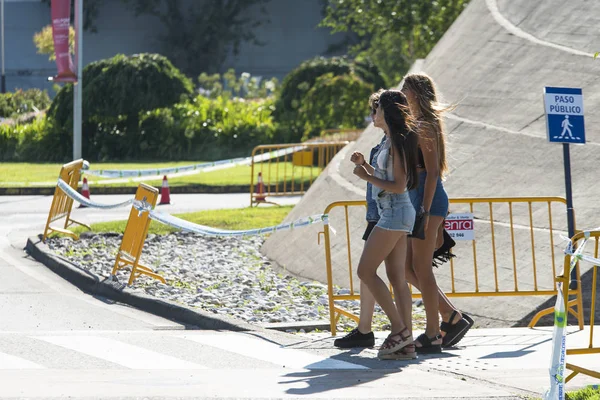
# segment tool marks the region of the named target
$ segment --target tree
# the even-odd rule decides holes
[[[151,15],[159,18],[166,32],[160,37],[165,47],[164,53],[183,71],[191,76],[203,72],[212,73],[219,72],[230,51],[238,55],[241,44],[245,42],[257,45],[262,45],[255,33],[256,28],[269,22],[265,5],[271,0],[196,0],[188,4],[185,10],[183,0],[123,0],[133,8],[136,15]],[[254,17],[251,11],[257,8],[259,12]]]
[[[256,28],[270,22],[265,5],[272,0],[195,0],[191,1],[181,0],[120,0],[133,10],[136,16],[147,15],[156,17],[162,23],[165,33],[158,37],[164,46],[163,52],[177,67],[190,76],[196,76],[201,72],[213,73],[220,72],[223,64],[230,52],[237,55],[242,43],[251,43],[257,45],[262,45],[255,33]],[[103,0],[85,0],[83,12],[84,16],[84,29],[93,32],[97,32],[96,18]],[[49,5],[52,0],[41,0]]]
[[[34,34],[33,40],[35,45],[37,49],[37,54],[44,54],[48,55],[50,61],[54,61],[55,59],[54,45],[52,33],[52,25],[46,25],[41,31]],[[71,25],[69,28],[69,52],[74,55],[75,35],[75,31]]]
[[[378,66],[390,85],[398,82],[403,74],[415,59],[425,57],[465,7],[469,0],[361,0],[327,0],[326,14],[320,25],[332,28],[332,32],[353,32],[359,39],[358,44],[350,46],[349,52],[357,56],[371,58]]]

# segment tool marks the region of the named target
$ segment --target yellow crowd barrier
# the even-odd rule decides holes
[[[589,338],[588,347],[584,348],[566,348],[566,356],[600,354],[600,347],[594,347],[594,333],[597,287],[597,276],[599,265],[593,265],[592,277],[589,324]],[[600,372],[571,363],[566,363],[566,369],[573,371],[565,378],[565,383],[568,382],[578,374],[581,373],[595,378],[600,379]],[[569,286],[569,272],[572,256],[567,253],[564,258],[564,264],[563,275],[557,277],[557,282],[562,282],[563,296],[567,300],[570,291]],[[593,257],[598,258],[599,251],[600,231],[590,231],[588,237],[590,241],[593,240],[594,244]],[[583,231],[573,236],[571,241],[574,246],[587,236]],[[576,265],[579,277],[579,261]],[[578,282],[578,289],[582,286],[581,282]]]
[[[131,265],[131,271],[128,285],[131,285],[136,278],[142,275],[145,275],[165,283],[165,281],[163,277],[155,273],[149,267],[145,266],[140,263],[141,254],[151,221],[148,212],[141,212],[135,207],[141,204],[152,210],[156,205],[158,194],[158,189],[148,185],[141,183],[136,192],[134,205],[132,206],[127,224],[112,272],[113,276],[119,270]]]
[[[88,225],[74,220],[70,217],[72,209],[73,200],[68,196],[57,186],[55,190],[46,225],[43,236],[44,243],[51,231],[65,234],[77,240],[79,236],[66,228],[73,224],[77,224],[90,229]],[[84,159],[79,159],[63,165],[61,169],[59,177],[76,191],[77,189],[84,162]],[[64,223],[63,227],[58,227],[50,224],[64,218]]]
[[[518,296],[551,296],[557,294],[556,271],[556,258],[562,260],[562,251],[555,248],[557,236],[563,232],[554,230],[555,219],[560,219],[566,227],[566,200],[560,197],[507,197],[503,198],[455,198],[450,200],[450,213],[473,213],[475,224],[475,239],[471,241],[459,240],[452,251],[457,257],[451,260],[448,267],[437,270],[435,274],[444,276],[437,281],[449,282],[449,288],[441,287],[449,297]],[[335,336],[337,320],[343,315],[358,322],[358,316],[340,306],[335,302],[360,299],[359,293],[355,292],[353,259],[359,259],[362,245],[352,249],[352,236],[361,237],[366,225],[364,221],[366,201],[341,201],[332,203],[323,211],[330,216],[331,224],[339,230],[334,240],[327,229],[319,234],[324,234],[331,330]],[[581,329],[583,325],[581,290],[578,284],[578,289],[571,292],[575,299],[568,301],[569,311],[576,315]],[[332,252],[347,263],[347,272],[343,273],[344,267],[336,269],[337,279],[335,283],[332,261]],[[529,326],[534,326],[542,316],[553,313],[554,307],[539,311],[532,319]],[[339,294],[334,292],[334,283],[339,287],[349,288],[349,293]],[[420,298],[420,293],[413,291],[413,298]],[[345,226],[345,234],[341,234],[339,227]],[[350,219],[361,223],[351,226]],[[342,276],[348,276],[348,280],[342,283]],[[349,218],[354,212],[356,218]],[[573,308],[577,305],[577,313]]]
[[[272,197],[304,194],[308,188],[333,158],[348,142],[343,141],[339,142],[307,143],[263,145],[255,147],[252,152],[250,194],[251,206],[266,202],[264,197]],[[263,162],[255,163],[254,158],[275,151],[299,146],[304,148],[302,150]],[[261,185],[256,180],[259,172],[262,178]]]

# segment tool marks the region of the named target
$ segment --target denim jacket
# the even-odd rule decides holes
[[[377,222],[379,219],[379,215],[376,201],[372,197],[372,184],[368,182],[367,183],[366,197],[367,205],[366,220],[369,222]],[[384,135],[380,143],[371,149],[369,160],[369,164],[373,165],[374,161],[374,156],[378,153],[379,149],[385,141],[386,137]]]

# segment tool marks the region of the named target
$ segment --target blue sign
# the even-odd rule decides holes
[[[585,133],[582,89],[576,88],[567,88],[545,87],[544,96],[548,141],[554,143],[562,143],[585,144]]]

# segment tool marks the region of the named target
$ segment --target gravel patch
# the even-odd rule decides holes
[[[221,238],[203,236],[191,233],[178,232],[166,235],[148,235],[142,254],[142,263],[165,278],[167,285],[144,276],[135,280],[131,289],[193,308],[198,308],[218,314],[226,314],[254,324],[303,322],[329,319],[327,285],[313,281],[301,281],[292,276],[279,273],[274,269],[270,260],[261,254],[259,250],[265,238],[261,236]],[[122,235],[107,233],[100,234],[84,233],[78,241],[67,238],[52,238],[47,241],[48,246],[55,254],[65,257],[82,268],[102,278],[110,277],[116,254],[121,242]],[[373,326],[374,330],[389,330],[388,320],[377,305]],[[425,320],[424,308],[413,303],[414,329],[423,329]],[[355,327],[355,322],[342,316],[338,324],[338,330],[347,331]],[[359,301],[345,301],[337,304],[359,315]],[[117,281],[127,283],[129,276],[129,268],[117,272]],[[339,294],[349,294],[349,289],[335,288]]]

